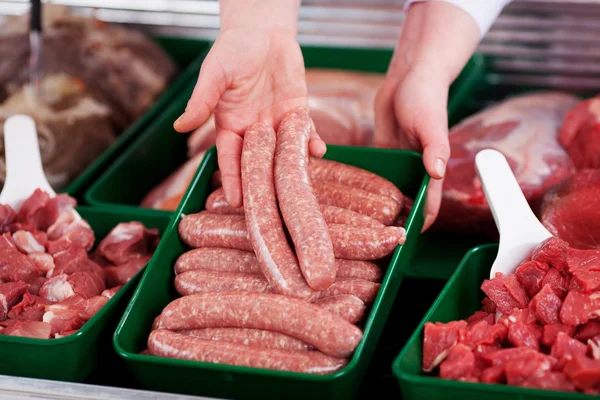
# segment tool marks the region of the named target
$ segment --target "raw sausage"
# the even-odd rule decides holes
[[[244,217],[212,214],[202,210],[200,213],[187,215],[183,216],[178,226],[179,235],[182,241],[189,246],[196,248],[201,247],[211,247],[234,248],[249,251],[253,251],[246,228]]]
[[[328,228],[333,245],[335,257],[340,259],[370,261],[382,258],[392,253],[398,244],[403,244],[406,239],[406,232],[404,228],[391,226],[383,228],[356,227],[338,224],[330,224]],[[244,217],[233,215],[217,215],[202,211],[202,212],[185,216],[179,224],[179,231],[181,239],[188,245],[192,247],[209,247],[230,248],[248,251],[253,251],[246,228]]]
[[[307,109],[301,108],[287,114],[280,124],[277,135],[274,172],[277,197],[282,216],[295,248],[300,268],[309,286],[315,290],[324,290],[334,282],[336,274],[334,252],[326,223],[313,190],[308,171],[309,157],[309,140],[313,126]]]
[[[346,360],[328,356],[316,351],[294,351],[251,347],[240,344],[200,339],[161,329],[151,332],[148,341],[148,346],[152,355],[166,357],[204,362],[278,370],[297,372],[301,373],[326,374],[339,370],[346,365]]]
[[[385,225],[371,217],[351,210],[346,208],[342,208],[330,205],[320,204],[319,207],[326,222],[331,223],[345,224],[355,226],[364,226],[377,228],[386,226]],[[205,204],[206,210],[211,213],[223,215],[244,215],[244,207],[235,208],[231,207],[225,198],[223,189],[219,188],[210,194]]]
[[[178,293],[183,296],[199,293],[243,292],[262,293],[276,293],[275,291],[262,274],[248,274],[236,272],[229,272],[202,270],[193,270],[177,275],[175,279],[175,287]],[[377,294],[380,284],[359,279],[343,278],[339,281],[337,281],[324,291],[316,292],[314,299],[333,296],[340,294],[350,294],[356,296],[366,303],[371,303]]]
[[[298,339],[333,357],[346,357],[350,356],[362,338],[361,330],[342,318],[320,307],[297,298],[274,294],[237,292],[225,293],[201,293],[178,298],[167,305],[161,312],[159,329],[182,330],[216,327],[231,327],[261,329],[279,332]]]
[[[376,297],[380,287],[380,284],[359,279],[342,279],[344,280],[337,281],[328,288],[320,293],[320,298],[326,298],[336,296],[342,294],[350,294],[357,297],[366,304],[372,303]]]
[[[314,181],[315,193],[318,199],[319,203],[345,208],[370,217],[386,225],[391,225],[400,213],[402,205],[395,200],[388,196],[372,193],[361,189],[348,187],[338,183],[321,181]]]
[[[179,333],[186,335],[208,340],[228,342],[271,349],[279,349],[297,351],[306,351],[313,350],[313,347],[297,339],[280,333],[269,331],[256,329],[234,328],[203,328],[205,329],[186,330],[176,331]]]
[[[233,249],[211,248],[200,248],[190,250],[179,257],[175,264],[175,273],[180,274],[188,271],[197,270],[204,270],[230,272],[236,272],[250,274],[263,274],[260,270],[256,256],[252,252]],[[382,271],[376,264],[366,261],[360,261],[336,259],[337,278],[356,278],[376,282],[381,280],[382,276]]]
[[[215,293],[231,291],[238,291],[260,293],[274,293],[273,287],[269,283],[262,275],[231,272],[220,272],[204,270],[194,270],[177,275],[175,279],[175,287],[177,292],[182,296],[198,293]]]
[[[402,205],[403,199],[403,195],[399,189],[390,181],[378,175],[366,170],[353,166],[330,160],[316,158],[312,157],[310,161],[310,175],[313,180],[336,182],[341,184],[373,193],[390,197]]]
[[[373,228],[368,228],[352,229],[346,225],[332,224],[328,226],[333,243],[336,257],[341,259],[362,260],[376,260],[384,257],[392,253],[399,244],[404,244],[406,237],[406,231],[401,227],[396,227],[392,226],[381,229]]]
[[[245,212],[245,219],[251,245],[257,257],[261,270],[268,281],[277,292],[282,294],[307,299],[315,294],[304,279],[296,257],[287,240],[279,214],[273,178],[274,171],[273,167],[276,142],[275,133],[271,127],[264,123],[256,123],[246,130],[241,160],[242,189]]]
[[[319,306],[340,316],[346,320],[354,324],[360,322],[364,315],[366,308],[364,302],[354,295],[342,294],[317,300],[314,304]]]

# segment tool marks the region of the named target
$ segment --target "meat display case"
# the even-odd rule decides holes
[[[502,14],[479,46],[478,51],[489,57],[489,64],[485,78],[486,82],[501,91],[510,90],[522,85],[579,91],[583,89],[600,92],[600,0],[515,0]],[[303,44],[348,47],[393,48],[404,18],[402,11],[404,0],[304,0],[301,8],[299,26],[299,41]],[[77,12],[86,15],[93,13],[100,19],[129,25],[155,35],[214,40],[219,29],[218,0],[52,0],[53,3],[72,6]],[[104,385],[80,384],[6,376],[0,376],[0,398],[5,399],[166,399],[203,399],[199,397],[150,392]],[[29,0],[0,0],[0,16],[25,13],[29,6]],[[434,298],[439,288],[431,289]]]

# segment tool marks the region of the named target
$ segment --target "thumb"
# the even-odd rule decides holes
[[[228,85],[225,73],[219,62],[209,54],[202,64],[200,71],[199,77],[189,101],[183,114],[175,121],[174,126],[175,130],[182,133],[191,131],[202,125],[210,116],[217,105],[220,98],[227,88]]]

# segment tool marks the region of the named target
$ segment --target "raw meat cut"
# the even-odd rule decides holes
[[[556,340],[558,334],[562,333],[572,338],[576,328],[558,323],[556,324],[543,325],[543,330],[542,343],[546,346],[552,346]]]
[[[0,334],[10,336],[16,336],[33,338],[44,339],[49,339],[51,336],[51,332],[52,328],[51,325],[45,322],[37,321],[15,321],[15,323],[1,330]]]
[[[153,253],[158,244],[159,238],[157,229],[148,229],[142,224],[138,222],[130,222],[128,223],[120,223],[101,241],[97,249],[97,253],[116,265],[124,264],[133,259]]]
[[[28,282],[41,275],[41,273],[30,258],[13,248],[7,249],[0,249],[0,280],[6,282],[17,282],[19,281]]]
[[[556,324],[560,322],[559,318],[559,314],[562,304],[561,300],[552,289],[550,285],[546,285],[531,299],[530,307],[538,320],[542,325]]]
[[[0,284],[0,320],[4,320],[7,319],[9,311],[15,304],[19,303],[28,289],[28,285],[24,283],[20,282],[9,282]]]
[[[519,282],[516,276],[512,274],[504,276],[499,272],[494,279],[484,281],[481,288],[486,294],[496,305],[499,311],[505,314],[510,314],[514,308],[523,308],[527,306],[529,299],[525,291]]]
[[[570,159],[557,140],[560,127],[565,114],[576,104],[577,100],[574,96],[556,92],[534,92],[508,99],[466,119],[451,129],[449,138],[452,156],[447,165],[441,209],[435,226],[439,230],[495,233],[494,222],[475,170],[474,159],[478,151],[488,148],[496,149],[505,155],[528,201],[535,203],[547,189],[571,175],[574,169]]]
[[[600,97],[596,97],[579,102],[571,111],[570,110],[567,114],[560,132],[560,143],[567,149],[569,154],[575,165],[578,169],[589,168],[600,168]]]
[[[23,320],[42,321],[43,313],[44,315],[46,305],[51,304],[51,302],[40,297],[27,293],[25,293],[21,302],[13,306],[8,313],[8,319]]]
[[[600,248],[600,222],[600,170],[587,169],[578,171],[575,175],[554,187],[544,195],[541,207],[541,222],[552,234],[568,242],[570,246],[579,249],[591,249]]]
[[[457,344],[451,348],[446,359],[440,364],[440,377],[447,379],[452,379],[457,380],[461,378],[467,377],[472,375],[475,369],[475,358],[470,348],[462,344]]]
[[[443,361],[445,360],[451,348],[457,343],[459,338],[463,335],[467,325],[463,320],[446,324],[440,323],[425,323],[425,329],[423,347],[423,369],[426,373],[432,370]]]
[[[524,289],[527,295],[531,298],[535,296],[539,292],[542,287],[542,282],[549,270],[549,265],[536,261],[525,261],[516,269],[515,274],[518,281]]]
[[[123,285],[129,281],[140,270],[147,264],[151,257],[151,255],[147,255],[131,259],[127,262],[118,266],[107,267],[104,269],[106,274],[106,280],[109,287]]]

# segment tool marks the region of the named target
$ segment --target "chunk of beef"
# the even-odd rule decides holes
[[[525,291],[517,279],[516,275],[503,275],[499,272],[494,279],[484,281],[481,288],[485,293],[495,304],[500,311],[505,314],[510,314],[514,308],[524,308],[528,305],[529,299]]]
[[[451,348],[457,343],[459,338],[463,335],[467,326],[466,321],[454,321],[446,324],[442,323],[426,323],[424,327],[423,358],[423,363],[422,367],[424,372],[429,372],[445,360]]]
[[[531,298],[535,296],[539,292],[542,287],[542,281],[548,272],[549,268],[548,264],[536,261],[527,261],[523,263],[516,269],[515,274],[519,282],[523,287],[527,295]]]
[[[12,307],[8,314],[8,318],[17,320],[21,320],[42,321],[42,317],[45,311],[45,306],[52,303],[51,302],[40,297],[28,293],[24,293],[22,301]]]
[[[531,301],[530,306],[539,322],[544,325],[549,324],[556,324],[560,322],[559,314],[562,304],[561,300],[552,289],[550,285],[545,285]]]
[[[468,347],[459,343],[451,348],[446,359],[440,364],[440,377],[446,379],[452,379],[456,380],[471,376],[475,369],[475,358],[470,347]]]
[[[98,247],[97,252],[116,265],[125,264],[131,259],[152,254],[158,244],[159,238],[157,229],[147,229],[144,225],[139,222],[130,222],[128,223],[119,223],[102,241]]]
[[[49,339],[51,336],[51,325],[47,323],[38,321],[15,321],[15,323],[8,327],[7,327],[0,331],[0,334],[10,336],[15,336],[32,338],[45,339]]]
[[[13,306],[21,301],[28,288],[28,285],[22,282],[9,282],[0,284],[0,320],[4,320],[7,319],[9,311]]]

